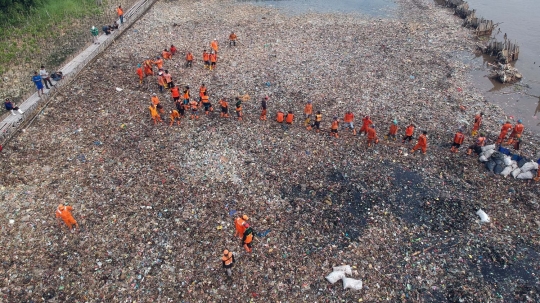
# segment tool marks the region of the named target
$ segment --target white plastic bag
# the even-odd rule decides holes
[[[352,270],[350,266],[348,265],[345,265],[341,266],[333,267],[333,271],[336,272],[343,272],[348,275],[352,275]]]
[[[508,166],[499,174],[502,175],[505,177],[506,177],[515,169],[511,166],[512,165]]]
[[[512,163],[512,161],[510,157],[509,156],[505,156],[503,160],[505,165],[506,166],[510,166]]]
[[[485,156],[485,155],[482,154],[479,158],[479,161],[482,162],[488,162],[488,160]]]
[[[480,221],[484,223],[488,223],[490,222],[490,218],[489,217],[483,210],[479,209],[476,213],[480,218]]]
[[[517,179],[528,180],[533,178],[533,173],[530,171],[526,171],[528,172],[523,172],[518,175],[517,178]]]
[[[481,147],[482,152],[484,152],[490,150],[494,150],[496,146],[495,145],[495,144],[491,145],[488,145]]]
[[[521,169],[519,168],[517,168],[513,170],[512,173],[511,173],[514,178],[518,178],[516,177],[521,173]]]
[[[345,272],[339,271],[333,271],[333,272],[329,274],[329,275],[325,277],[331,284],[333,284],[339,280],[345,278]]]
[[[521,167],[521,171],[524,173],[534,169],[538,169],[538,163],[534,162],[527,162]]]
[[[487,150],[483,153],[486,158],[489,159],[494,152],[495,154],[495,150],[493,149],[489,149],[491,150]]]
[[[514,160],[510,161],[512,162],[512,165],[513,169],[518,168],[517,162]]]
[[[343,288],[346,289],[350,288],[354,290],[361,290],[363,285],[361,280],[358,280],[350,278],[344,277],[343,280]]]

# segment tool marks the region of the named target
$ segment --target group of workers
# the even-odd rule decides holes
[[[252,253],[252,245],[254,234],[254,232],[247,221],[250,219],[246,214],[237,217],[234,221],[235,231],[234,237],[238,237],[242,239],[241,244],[247,253]],[[223,250],[223,255],[221,259],[223,267],[230,278],[232,273],[231,270],[235,261],[233,252],[232,252],[227,249]]]

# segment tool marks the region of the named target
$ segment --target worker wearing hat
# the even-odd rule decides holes
[[[91,33],[93,37],[93,43],[95,44],[99,44],[98,40],[99,30],[94,26],[92,26],[91,31]]]
[[[232,273],[232,271],[231,270],[234,265],[235,261],[234,254],[228,250],[226,248],[223,252],[223,256],[221,257],[222,263],[228,277],[231,277]]]
[[[78,229],[79,227],[77,222],[73,217],[71,213],[74,207],[70,206],[64,206],[63,204],[59,204],[56,211],[56,217],[59,224],[60,224],[60,219],[67,225],[70,230],[72,230],[73,225],[74,226]]]
[[[389,139],[387,138],[392,137],[395,142],[398,130],[398,122],[397,120],[393,120],[389,130],[389,132],[385,137],[385,139]]]
[[[481,112],[475,116],[472,132],[471,134],[472,136],[476,136],[477,135],[481,125],[484,114],[485,113]]]
[[[451,148],[451,152],[457,153],[459,148],[463,142],[465,137],[461,129],[458,129],[457,133],[455,134],[453,143]]]
[[[217,38],[213,40],[210,44],[211,47],[214,52],[217,56],[218,50],[218,42]]]
[[[245,225],[246,225],[249,218],[248,216],[244,214],[242,217],[237,217],[234,222],[235,226],[235,237],[239,237],[242,238],[244,233],[246,229]]]
[[[524,130],[524,126],[521,119],[520,118],[517,122],[517,124],[515,124],[509,138],[510,139],[507,144],[511,144],[515,141],[514,139],[520,138]],[[519,138],[518,136],[519,134]]]

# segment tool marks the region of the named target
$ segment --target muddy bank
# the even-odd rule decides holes
[[[2,207],[6,223],[1,225],[4,278],[0,280],[2,296],[13,302],[46,299],[91,301],[191,302],[228,301],[239,297],[257,300],[324,301],[482,301],[539,300],[538,279],[532,272],[538,269],[538,184],[500,178],[487,173],[474,158],[448,152],[454,131],[478,111],[486,112],[484,129],[492,142],[496,136],[501,110],[488,104],[467,82],[468,67],[456,51],[474,48],[469,33],[447,12],[427,3],[402,1],[397,19],[372,19],[353,14],[310,14],[290,15],[274,9],[235,2],[211,1],[199,2],[159,2],[73,83],[71,87],[2,153]],[[215,112],[198,120],[183,119],[180,126],[153,125],[147,112],[151,94],[157,91],[156,78],[148,78],[140,86],[135,71],[136,65],[172,43],[197,55],[193,69],[184,68],[182,55],[164,63],[178,84],[190,85],[195,96],[199,85],[205,82],[212,102],[246,93],[252,98],[243,104],[245,120],[223,119]],[[338,140],[327,135],[332,116],[354,111],[358,125],[360,115],[371,114],[382,143],[368,149],[364,137],[342,130]],[[382,139],[392,119],[398,119],[401,135],[406,124],[413,121],[419,129],[429,131],[428,155],[409,155],[411,145]],[[249,214],[253,228],[267,235],[256,237],[253,254],[243,253],[238,240],[233,238],[233,221],[236,212]],[[364,288],[356,293],[323,280],[333,265],[354,265],[353,277],[364,280]],[[73,235],[61,230],[54,223],[54,211],[59,202],[72,204],[83,231]],[[307,99],[324,114],[321,134],[304,129],[300,116]],[[221,44],[217,70],[210,72],[201,66],[200,54],[216,36]],[[235,251],[237,258],[232,280],[226,280],[219,259],[224,248]],[[294,125],[285,127],[270,120],[278,109],[294,111],[297,115]],[[259,99],[269,95],[269,122],[259,121]],[[225,43],[231,30],[236,32],[242,45],[227,47]],[[479,207],[491,217],[490,224],[481,224],[475,213]],[[158,94],[167,111],[174,106],[169,94]],[[524,154],[535,156],[534,151],[524,146]]]

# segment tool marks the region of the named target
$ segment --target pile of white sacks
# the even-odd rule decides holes
[[[524,180],[533,179],[536,175],[539,166],[537,162],[532,161],[528,162],[522,160],[518,162],[511,157],[495,150],[496,145],[483,146],[479,161],[486,163],[486,168],[496,174],[504,175],[502,176],[506,177],[511,174],[515,178]]]
[[[352,275],[352,268],[348,265],[333,267],[333,272],[329,274],[329,275],[325,277],[331,284],[333,284],[340,280],[343,280],[343,288],[346,289],[350,288],[356,290],[361,290],[363,285],[361,280],[351,279],[353,278],[347,278],[346,275]]]

